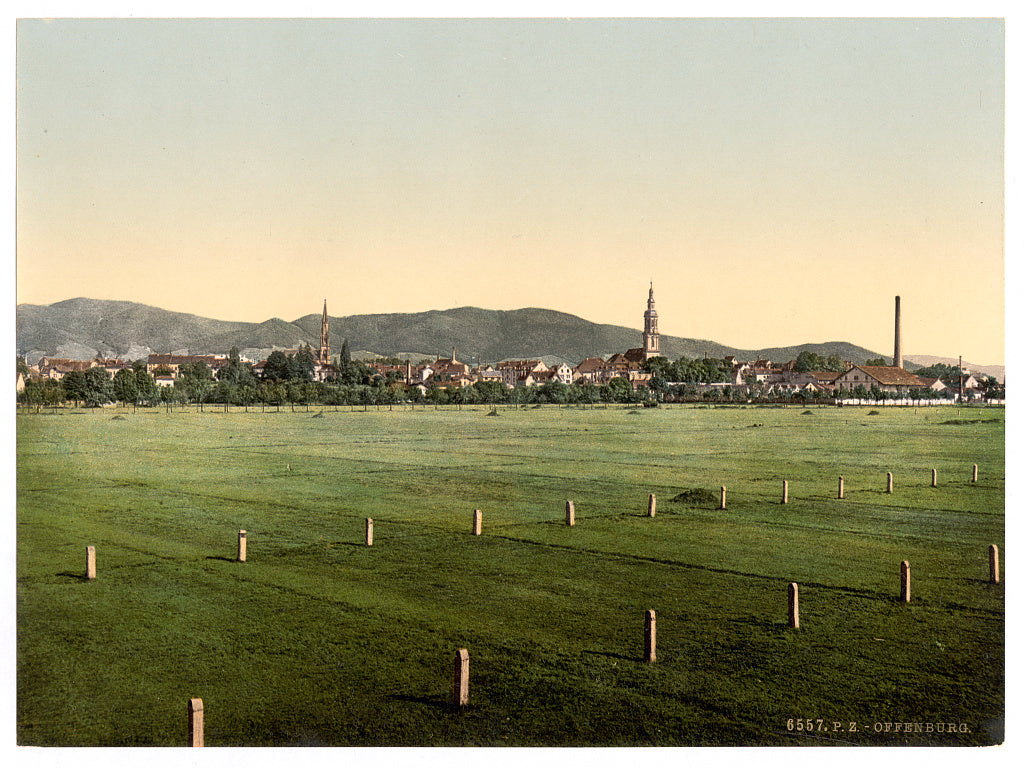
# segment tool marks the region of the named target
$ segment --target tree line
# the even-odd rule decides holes
[[[199,362],[180,365],[173,386],[158,386],[154,379],[173,372],[158,366],[151,375],[140,360],[111,376],[102,366],[67,373],[60,381],[28,379],[18,402],[38,408],[70,403],[76,406],[95,407],[115,402],[134,407],[233,406],[248,408],[331,406],[391,406],[405,403],[435,405],[528,405],[532,404],[587,405],[603,403],[632,403],[653,405],[659,402],[718,401],[742,402],[787,399],[798,401],[831,401],[836,397],[882,400],[895,397],[878,389],[861,386],[835,394],[803,392],[783,396],[771,395],[758,385],[729,385],[709,391],[699,385],[729,382],[732,370],[728,360],[715,358],[669,360],[658,356],[644,363],[651,376],[646,388],[635,390],[627,378],[616,378],[601,384],[578,382],[568,385],[555,378],[541,385],[509,387],[498,381],[480,381],[460,387],[429,386],[426,390],[405,384],[397,372],[384,376],[363,362],[351,360],[346,341],[336,361],[337,374],[328,382],[313,379],[316,360],[308,344],[292,354],[274,350],[265,362],[261,376],[250,363],[241,360],[237,348],[230,350],[227,363],[215,373]],[[835,361],[807,353],[797,366],[811,366],[807,370],[834,370]],[[910,392],[912,400],[943,396],[926,389]],[[19,358],[19,369],[28,374],[27,365]],[[953,371],[942,371],[951,379]]]

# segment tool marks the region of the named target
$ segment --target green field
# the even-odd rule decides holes
[[[651,409],[546,408],[434,410],[429,409],[254,412],[68,411],[17,416],[17,739],[21,745],[186,745],[188,699],[203,698],[207,746],[362,745],[986,745],[1004,740],[1004,591],[989,581],[988,546],[1004,551],[1004,412],[1000,409],[663,407]],[[470,653],[469,706],[450,706],[455,651]],[[643,661],[645,610],[657,613],[657,663]],[[787,625],[787,586],[800,584],[800,630]],[[899,602],[901,560],[911,563],[911,603]],[[96,546],[98,578],[85,580],[85,546]],[[247,561],[237,562],[238,530],[247,530]],[[473,509],[483,510],[483,535],[471,535]],[[565,500],[575,501],[576,526],[565,525]],[[363,541],[366,517],[374,518],[373,547]],[[657,494],[656,517],[647,516],[648,493]],[[716,509],[721,485],[727,486],[727,510]],[[885,493],[886,471],[894,472],[894,494]],[[782,480],[789,481],[789,504],[781,504]],[[845,499],[837,499],[838,476],[845,477]]]

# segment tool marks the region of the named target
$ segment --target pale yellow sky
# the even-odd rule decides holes
[[[469,305],[497,309],[538,306],[639,329],[649,281],[654,281],[662,334],[713,340],[745,350],[841,339],[891,355],[893,296],[901,295],[905,352],[1004,363],[1004,27],[1001,20],[606,19],[602,20],[351,20],[20,21],[18,25],[17,302],[47,304],[78,296],[129,300],[225,320],[291,319],[319,312],[326,297],[331,315],[420,311]]]

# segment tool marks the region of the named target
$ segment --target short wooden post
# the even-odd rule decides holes
[[[188,705],[188,747],[204,747],[204,708],[202,698],[190,698]]]
[[[96,578],[95,546],[87,546],[86,551],[86,579],[91,580]]]
[[[648,507],[648,517],[655,517],[656,505],[656,497],[654,493],[649,494]]]
[[[721,498],[720,505],[719,509],[724,510],[726,509],[726,486],[722,485],[721,488]]]
[[[997,545],[991,544],[989,548],[990,574],[990,583],[999,583],[999,553]]]
[[[462,648],[457,650],[454,667],[454,683],[452,705],[458,708],[468,705],[469,667],[469,657],[467,649]]]
[[[788,495],[789,487],[788,480],[783,480],[783,487],[782,504],[788,504]]]
[[[900,598],[901,602],[908,603],[910,602],[910,566],[908,561],[905,560],[901,562],[901,587]]]
[[[839,476],[838,491],[838,499],[844,499],[844,480],[843,476]]]
[[[978,477],[978,464],[973,464],[972,478],[971,483],[977,483]]]
[[[238,556],[237,558],[239,562],[246,562],[246,550],[247,534],[246,530],[240,530],[238,534]]]
[[[893,493],[893,472],[887,472],[887,480],[886,493],[891,494]]]
[[[934,469],[931,470],[932,474],[931,487],[937,487],[937,469],[932,468]]]
[[[789,627],[793,629],[799,629],[799,603],[798,584],[794,582],[789,584],[788,593],[789,599],[788,603],[789,613]]]
[[[574,526],[575,521],[574,508],[574,502],[570,500],[567,500],[565,506],[565,519],[566,525],[570,527]]]
[[[474,510],[473,527],[473,535],[481,536],[482,528],[482,511],[478,509]]]
[[[373,518],[366,518],[365,533],[365,538],[366,546],[373,546]]]
[[[645,662],[650,663],[656,662],[656,615],[654,609],[647,609],[645,617],[645,651],[644,658]]]

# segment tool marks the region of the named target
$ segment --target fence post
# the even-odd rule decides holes
[[[96,578],[96,571],[95,546],[87,546],[86,551],[86,579],[93,580]]]
[[[656,617],[654,609],[647,609],[645,617],[645,653],[644,658],[645,662],[650,663],[656,662]]]
[[[188,731],[189,747],[204,747],[204,708],[202,698],[190,698],[188,705]]]
[[[991,544],[989,548],[990,572],[990,583],[999,583],[999,553],[997,545]]]
[[[237,558],[239,562],[246,562],[247,534],[246,530],[240,530],[238,534],[238,554]]]
[[[656,503],[656,497],[654,493],[649,494],[648,507],[648,517],[655,517]]]
[[[788,592],[789,598],[788,606],[789,608],[789,627],[795,629],[799,629],[799,603],[798,584],[794,582],[789,584]]]
[[[454,667],[454,679],[453,698],[452,702],[454,707],[459,708],[468,705],[469,667],[469,660],[468,649],[457,649]]]
[[[932,468],[934,469],[931,470],[932,474],[931,487],[937,487],[937,469]]]
[[[901,602],[908,603],[910,602],[910,566],[908,561],[905,560],[901,562],[901,589],[900,598]]]
[[[482,511],[478,509],[474,510],[473,529],[473,534],[478,536],[481,535],[482,529]]]
[[[838,498],[843,500],[844,496],[844,480],[843,476],[839,476],[838,493]]]
[[[978,465],[974,463],[972,474],[972,483],[977,483],[978,477]]]
[[[570,527],[574,526],[575,521],[574,510],[574,502],[570,500],[567,500],[565,505],[566,525]]]
[[[788,504],[788,495],[789,487],[788,480],[783,480],[783,487],[782,504]]]
[[[719,509],[724,510],[726,509],[726,486],[722,485],[721,488],[721,500]]]
[[[373,546],[373,518],[366,518],[365,537],[366,546]]]
[[[887,480],[886,493],[891,494],[893,493],[893,472],[887,472]]]

